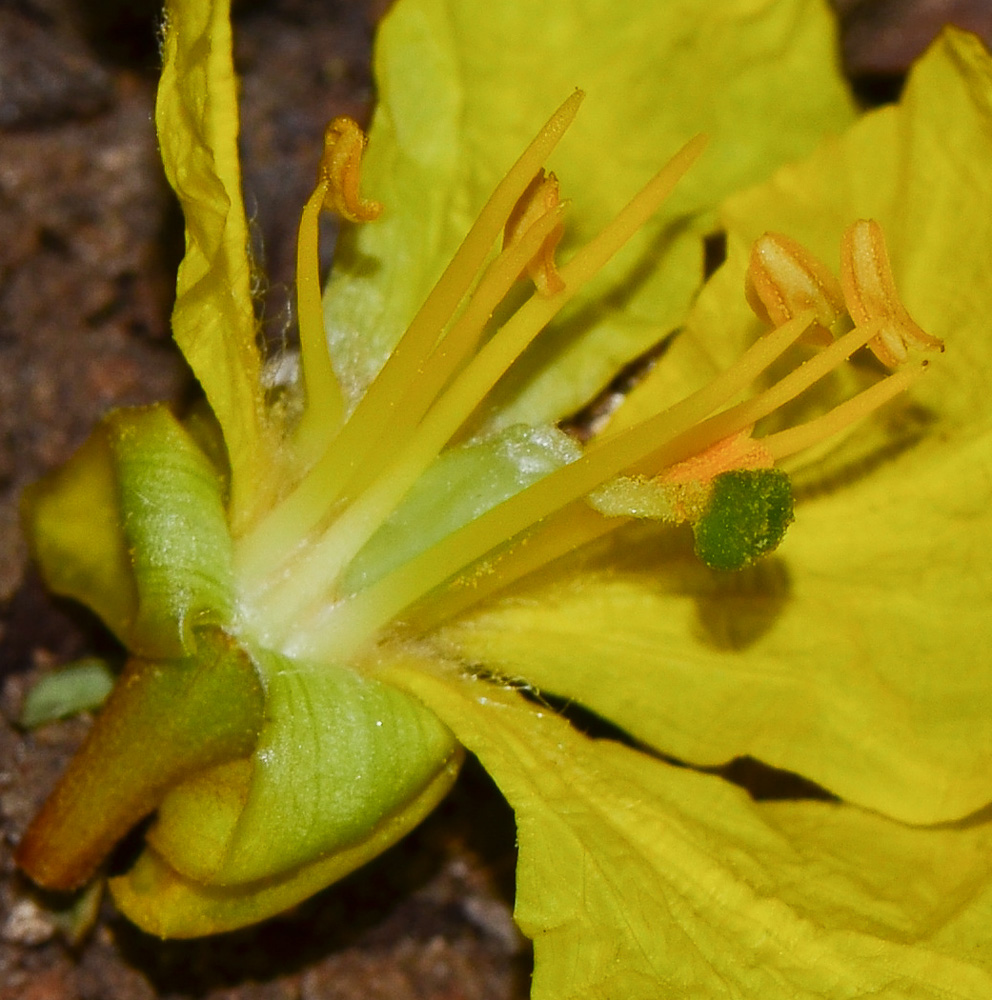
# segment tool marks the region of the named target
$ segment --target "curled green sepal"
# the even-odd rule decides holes
[[[107,418],[116,461],[123,526],[137,587],[138,600],[129,648],[142,655],[173,656],[191,652],[194,627],[226,624],[230,618],[233,589],[232,544],[225,511],[221,477],[185,429],[166,407],[158,406],[147,409],[120,411]]]
[[[696,554],[709,568],[723,570],[740,570],[777,547],[793,519],[793,501],[790,481],[785,473],[777,469],[737,470],[721,474],[714,479],[711,495],[705,512],[693,526]]]
[[[382,819],[365,838],[326,857],[319,857],[278,876],[235,887],[206,885],[182,877],[151,848],[146,849],[129,872],[110,881],[110,888],[117,906],[128,918],[148,932],[164,938],[192,938],[232,930],[258,922],[294,906],[364,865],[392,846],[430,814],[448,792],[458,772],[463,753],[460,748],[413,800],[400,811]]]
[[[36,559],[50,588],[90,606],[133,653],[150,658],[176,658],[193,652],[193,627],[226,624],[230,616],[233,575],[231,541],[224,506],[224,480],[190,434],[165,406],[116,411],[104,420],[66,466],[25,493],[24,516]]]
[[[448,791],[458,771],[463,753],[446,726],[411,696],[347,668],[298,662],[264,651],[255,657],[266,687],[265,721],[253,757],[201,772],[167,792],[146,842],[150,845],[132,871],[111,883],[116,902],[129,918],[150,932],[169,937],[188,937],[231,929],[263,919],[300,901],[384,851],[420,821]]]
[[[251,753],[264,716],[262,688],[251,658],[216,629],[197,633],[197,655],[174,661],[131,660],[81,748],[21,842],[16,862],[38,883],[50,889],[70,890],[87,882],[103,858],[132,825],[153,810],[169,787],[204,769]]]

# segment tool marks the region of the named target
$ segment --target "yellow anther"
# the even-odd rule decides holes
[[[849,313],[858,326],[878,325],[878,332],[867,345],[886,367],[895,368],[907,361],[911,349],[943,350],[943,342],[925,332],[911,319],[897,292],[881,227],[873,220],[858,220],[845,231],[841,251],[841,284]]]
[[[507,220],[504,231],[504,247],[510,246],[519,240],[535,222],[557,208],[561,204],[558,181],[554,173],[546,174],[541,168],[521,196]],[[563,227],[559,224],[546,237],[537,252],[528,264],[526,270],[540,293],[547,296],[556,294],[564,289],[564,283],[559,274],[554,257],[555,250],[563,232]]]
[[[374,220],[381,214],[382,206],[379,202],[363,199],[360,192],[361,159],[367,140],[366,135],[354,120],[347,116],[340,116],[333,119],[325,129],[324,148],[319,172],[318,187],[324,187],[323,209],[335,212],[349,222],[365,222]]]
[[[759,318],[773,326],[780,327],[800,313],[812,310],[816,321],[803,337],[804,342],[828,344],[833,339],[832,333],[846,313],[841,286],[825,264],[794,240],[781,234],[768,232],[754,242],[744,285],[748,302]]]

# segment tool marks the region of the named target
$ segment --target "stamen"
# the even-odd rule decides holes
[[[274,624],[282,620],[287,628],[298,621],[301,604],[327,603],[328,593],[344,566],[353,558],[503,374],[561,308],[590,280],[655,212],[703,148],[706,140],[700,136],[687,143],[604,229],[560,270],[566,289],[553,297],[532,296],[477,354],[431,408],[407,445],[371,487],[344,511],[320,541],[307,549],[307,567],[314,572],[298,573],[281,583],[278,594],[266,594],[267,619]],[[591,490],[612,472],[559,501],[553,492],[549,511]],[[509,537],[544,515],[528,516],[510,532],[500,530],[497,537]],[[574,464],[547,477],[554,480]]]
[[[327,513],[362,460],[370,443],[390,430],[394,414],[403,399],[405,387],[416,379],[426,360],[477,274],[516,202],[574,118],[585,94],[577,90],[563,103],[499,183],[444,272],[405,333],[343,427],[295,489],[245,536],[237,554],[245,581],[261,580],[296,551]]]
[[[368,221],[377,217],[382,209],[378,203],[362,201],[359,194],[360,159],[366,140],[363,132],[351,118],[341,117],[334,119],[325,131],[324,148],[316,185],[302,212],[298,233],[296,286],[303,389],[305,395],[304,410],[294,434],[294,452],[300,465],[306,469],[321,454],[339,428],[344,412],[344,400],[327,348],[323,316],[321,279],[319,264],[319,218],[322,210],[334,210],[350,221]]]
[[[857,325],[874,324],[877,334],[868,345],[880,362],[893,369],[906,362],[910,349],[943,350],[943,342],[927,334],[912,320],[898,295],[882,230],[875,220],[858,220],[845,231],[841,251],[841,282],[847,307]]]

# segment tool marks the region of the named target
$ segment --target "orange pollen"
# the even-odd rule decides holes
[[[728,472],[773,468],[774,458],[759,440],[752,440],[752,425],[711,445],[699,453],[664,470],[657,479],[663,485],[681,485],[689,483],[708,483],[721,474]]]

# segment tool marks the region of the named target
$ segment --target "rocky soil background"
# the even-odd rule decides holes
[[[149,0],[0,0],[0,1000],[353,1000],[523,1000],[528,994],[531,952],[511,921],[515,840],[512,815],[479,767],[470,766],[445,805],[412,836],[372,865],[288,914],[260,927],[206,941],[162,943],[135,930],[104,903],[95,926],[81,942],[69,943],[51,907],[62,902],[38,894],[14,871],[11,850],[88,728],[87,716],[23,732],[16,725],[24,694],[45,672],[85,654],[121,657],[99,625],[82,611],[49,598],[30,566],[18,528],[17,499],[23,487],[66,459],[107,409],[157,400],[192,398],[195,388],[168,335],[173,277],[182,249],[181,217],[160,173],[151,119],[157,64],[157,4]],[[270,283],[265,298],[265,329],[276,341],[288,333],[296,219],[311,187],[320,135],[328,118],[344,112],[367,121],[373,97],[369,61],[372,34],[389,0],[243,0],[235,5],[238,68],[242,75],[246,196]],[[906,67],[946,21],[992,36],[992,0],[834,0],[842,23],[844,63],[867,102],[893,97]]]

